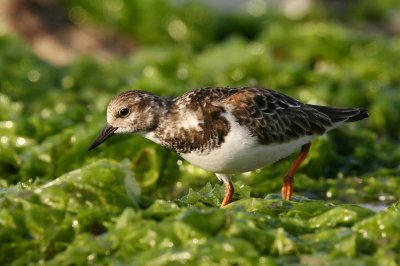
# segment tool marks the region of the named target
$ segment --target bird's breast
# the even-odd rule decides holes
[[[197,121],[194,116],[189,116],[191,121],[182,122],[171,124],[161,131],[146,133],[145,137],[155,142],[175,151],[190,163],[213,173],[230,174],[241,173],[258,169],[288,156],[297,150],[303,145],[311,141],[315,136],[305,136],[285,142],[279,143],[261,144],[256,136],[253,135],[247,127],[238,123],[233,115],[229,112],[225,112],[221,117],[212,124],[210,123],[206,126],[202,125],[201,121]]]

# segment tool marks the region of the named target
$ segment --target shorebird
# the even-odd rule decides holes
[[[221,204],[221,208],[229,203],[234,192],[231,175],[255,170],[284,158],[300,149],[300,152],[287,173],[283,178],[283,183],[281,191],[282,199],[291,200],[294,176],[301,163],[307,156],[313,139],[345,123],[361,120],[369,116],[367,110],[363,108],[341,108],[306,104],[277,91],[258,87],[225,88],[219,87],[210,87],[193,90],[173,99],[167,99],[157,96],[145,91],[132,90],[121,93],[110,102],[107,109],[107,124],[89,148],[90,151],[116,133],[138,134],[175,152],[192,164],[211,172],[215,173],[216,177],[225,184],[225,196]]]

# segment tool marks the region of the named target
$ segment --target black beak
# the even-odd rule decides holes
[[[111,137],[118,128],[119,127],[113,127],[108,124],[106,126],[92,143],[89,147],[88,150],[89,151],[93,149],[102,143],[106,140]]]

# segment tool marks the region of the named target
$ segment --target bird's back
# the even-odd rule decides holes
[[[282,93],[269,89],[255,87],[227,88],[214,87],[198,89],[187,93],[176,99],[179,104],[187,103],[186,105],[196,109],[207,109],[209,105],[218,106],[222,106],[233,114],[239,124],[248,128],[253,135],[257,137],[260,143],[280,143],[309,135],[320,135],[344,122],[351,122],[360,120],[368,117],[367,109],[358,108],[341,108],[304,104]]]

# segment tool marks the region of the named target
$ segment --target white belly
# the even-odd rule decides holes
[[[242,127],[230,117],[227,114],[227,117],[231,123],[231,131],[226,137],[224,143],[217,149],[207,152],[200,153],[196,152],[181,154],[181,156],[192,164],[214,173],[229,174],[241,173],[254,170],[275,162],[287,156],[296,151],[303,145],[309,142],[313,139],[313,136],[306,136],[296,140],[287,143],[266,145],[262,145],[256,142],[256,138],[251,136],[249,131],[245,128]]]

